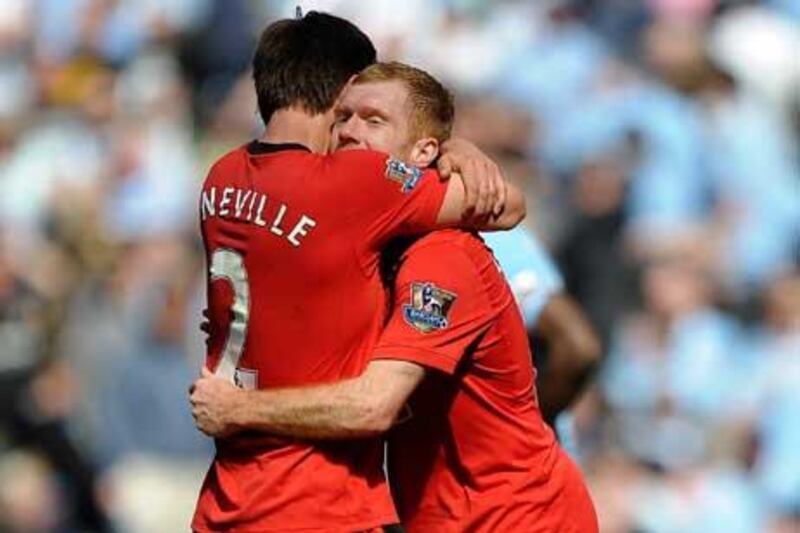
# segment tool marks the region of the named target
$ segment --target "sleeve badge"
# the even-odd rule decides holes
[[[403,304],[403,318],[410,325],[423,333],[444,329],[448,327],[448,314],[455,300],[457,295],[439,288],[429,282],[411,283],[410,304]]]
[[[403,193],[408,193],[414,189],[419,182],[423,175],[423,170],[419,168],[409,165],[398,159],[389,156],[386,162],[385,176],[389,179],[397,182],[401,184]]]

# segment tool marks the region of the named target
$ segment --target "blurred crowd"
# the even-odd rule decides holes
[[[427,68],[457,94],[457,134],[479,143],[529,192],[528,223],[555,256],[571,294],[581,302],[604,341],[605,360],[595,382],[573,410],[578,457],[593,491],[603,532],[787,532],[800,530],[800,3],[794,0],[742,1],[706,0],[405,0],[241,1],[237,0],[0,0],[0,532],[73,531],[173,532],[186,529],[213,446],[194,430],[185,394],[205,355],[199,324],[204,295],[204,265],[196,218],[197,191],[211,160],[261,132],[247,67],[258,32],[270,20],[294,15],[295,4],[351,18],[373,38],[381,59],[397,59]]]

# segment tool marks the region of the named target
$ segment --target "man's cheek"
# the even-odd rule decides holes
[[[335,132],[335,130],[331,135],[331,139],[328,148],[329,153],[331,153],[337,150],[338,149],[338,145],[337,136]]]

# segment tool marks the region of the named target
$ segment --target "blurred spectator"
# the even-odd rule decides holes
[[[732,76],[712,64],[708,69],[700,100],[705,124],[707,169],[714,184],[718,227],[719,254],[715,261],[732,294],[743,291],[758,291],[768,280],[792,265],[800,240],[800,161],[796,141],[785,118],[767,105],[746,92]]]
[[[253,48],[255,44],[254,34],[257,29],[253,25],[248,13],[247,5],[244,0],[206,0],[205,12],[200,24],[185,35],[181,47],[180,59],[192,94],[192,107],[197,127],[206,128],[214,111],[233,87],[239,75],[248,68]]]
[[[797,386],[800,381],[800,272],[779,276],[766,290],[764,296],[764,326],[757,331],[754,346],[754,360],[744,403],[737,413],[748,421],[758,444],[754,467],[756,482],[776,514],[797,520],[800,509],[800,460],[796,452],[800,443],[800,428],[796,422],[797,414],[800,410],[800,396]]]
[[[190,414],[185,408],[186,383],[192,381],[193,373],[184,350],[185,311],[196,278],[193,265],[180,255],[177,262],[170,265],[171,275],[144,289],[146,295],[134,311],[134,324],[120,355],[109,364],[99,398],[103,413],[103,438],[111,458],[133,454],[153,454],[165,456],[188,457],[195,455],[208,455],[211,443],[193,430],[194,424]],[[143,389],[142,382],[152,385]],[[150,417],[144,413],[159,414]]]
[[[627,243],[624,229],[628,216],[624,205],[627,188],[627,156],[624,150],[616,153],[609,153],[584,163],[575,178],[570,198],[574,211],[567,230],[562,238],[558,255],[567,288],[583,305],[589,318],[597,329],[604,346],[609,346],[612,329],[621,315],[632,306],[636,296],[636,267]]]
[[[67,419],[74,407],[74,391],[69,368],[51,353],[52,328],[56,301],[47,299],[55,295],[42,292],[15,272],[7,259],[7,251],[0,246],[0,343],[3,347],[3,357],[0,361],[0,449],[8,447],[30,450],[24,454],[9,457],[3,464],[11,473],[19,469],[22,486],[15,489],[0,482],[0,507],[11,508],[7,525],[0,518],[0,525],[19,531],[42,528],[61,527],[108,531],[111,526],[97,498],[99,491],[94,465],[68,432]],[[51,478],[56,473],[66,486],[60,487]],[[33,492],[27,505],[21,505],[27,492]],[[2,478],[16,483],[16,477],[10,475]],[[46,461],[46,466],[38,464],[42,460]]]
[[[253,2],[247,0],[0,0],[0,451],[0,531],[72,530],[173,531],[185,529],[212,445],[193,429],[184,393],[204,354],[197,324],[204,299],[196,239],[196,192],[210,160],[257,135],[260,129],[248,67],[257,31],[273,18],[294,16],[296,5],[350,17],[373,37],[382,58],[417,63],[447,82],[457,92],[459,132],[497,156],[508,174],[518,174],[529,195],[529,223],[557,256],[566,283],[612,349],[600,380],[573,410],[580,452],[593,487],[603,531],[800,531],[799,395],[800,303],[800,8],[794,0],[606,0],[371,2],[348,0]]]
[[[13,533],[22,533],[36,531],[56,531],[63,518],[60,514],[62,506],[51,468],[37,456],[26,452],[15,451],[3,455],[0,461],[0,475],[5,479],[13,479],[15,483],[7,483],[0,485],[0,529]]]
[[[674,256],[660,259],[648,266],[643,275],[644,311],[623,320],[617,328],[602,384],[604,394],[616,414],[620,443],[632,456],[664,469],[686,468],[710,459],[711,442],[716,426],[734,399],[750,354],[745,350],[730,350],[734,346],[743,346],[741,332],[735,322],[713,308],[710,280],[686,258]]]
[[[112,514],[125,531],[170,532],[185,529],[191,518],[200,483],[213,451],[212,442],[195,430],[191,414],[185,407],[187,385],[197,373],[198,365],[189,363],[185,340],[188,301],[196,287],[196,261],[179,241],[160,245],[176,247],[174,260],[167,269],[154,284],[143,288],[144,296],[133,311],[133,324],[125,343],[117,346],[118,357],[107,364],[106,373],[95,400],[101,407],[102,432],[96,435],[111,468],[105,476],[114,496],[111,506]]]
[[[764,6],[754,6],[731,10],[723,15],[708,36],[709,46],[715,58],[739,80],[746,91],[763,100],[777,112],[783,114],[788,113],[790,105],[796,105],[800,88],[800,65],[796,59],[800,45],[800,28],[797,17],[799,9],[796,3],[780,0],[773,1],[796,18],[792,20]]]
[[[506,17],[514,20],[527,22],[529,27],[520,32],[523,38],[518,46],[512,47],[501,62],[503,68],[495,78],[496,88],[504,97],[531,110],[546,128],[562,120],[562,115],[580,102],[582,97],[596,82],[608,58],[608,52],[602,40],[590,31],[576,13],[560,5],[565,2],[543,2],[534,7],[518,7],[521,11]]]

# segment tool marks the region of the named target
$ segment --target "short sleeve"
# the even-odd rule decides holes
[[[334,162],[348,176],[349,202],[348,208],[355,219],[363,222],[364,244],[378,250],[394,237],[421,234],[435,229],[438,216],[448,187],[447,182],[441,180],[435,171],[416,168],[386,154],[372,151],[355,150],[334,153]]]
[[[409,361],[452,374],[469,348],[476,345],[493,323],[495,316],[484,285],[470,259],[458,246],[444,243],[433,246],[411,246],[403,258],[395,285],[392,314],[373,353],[373,359],[392,359]]]

